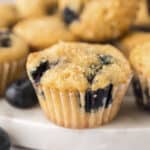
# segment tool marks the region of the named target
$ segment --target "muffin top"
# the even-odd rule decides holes
[[[139,11],[137,13],[137,17],[135,23],[135,25],[142,26],[144,26],[142,25],[146,26],[150,25],[150,1],[148,0],[140,0],[140,4]]]
[[[126,83],[131,73],[130,67],[127,61],[124,57],[118,50],[111,46],[107,45],[99,45],[79,43],[67,43],[61,42],[44,51],[31,54],[28,58],[27,64],[27,68],[28,74],[32,82],[36,85],[42,84],[51,87],[49,88],[54,88],[62,90],[75,90],[84,91],[88,89],[96,90],[100,88],[103,88],[111,84],[117,85],[121,83]]]
[[[142,44],[150,41],[150,33],[148,32],[136,31],[134,31],[132,32],[127,35],[120,41],[122,49],[126,56],[130,56],[129,55],[132,49],[139,45],[143,45]]]
[[[30,19],[19,22],[14,28],[14,32],[19,35],[27,41],[31,46],[39,49],[46,48],[59,41],[74,41],[75,39],[74,35],[71,33],[62,21],[60,17],[56,15],[54,15],[54,16],[38,18]]]
[[[18,18],[18,16],[15,6],[12,4],[2,4],[4,3],[0,4],[0,28],[4,28],[3,27],[5,28],[10,26],[16,22]]]
[[[130,61],[133,68],[137,73],[142,74],[147,77],[150,77],[150,42],[146,42],[148,43],[145,43],[141,45],[138,46],[131,51],[130,56]]]
[[[95,41],[104,41],[113,38],[115,38],[123,34],[133,23],[136,17],[136,12],[139,4],[137,0],[131,0],[127,2],[123,0],[61,0],[57,3],[59,3],[59,7],[62,17],[64,21],[70,28],[73,33],[80,38],[84,40]]]
[[[0,30],[0,63],[6,62],[9,61],[14,61],[23,57],[27,55],[28,54],[28,50],[29,50],[26,42],[24,42],[24,40],[13,33],[11,31],[7,30]]]
[[[56,0],[16,0],[16,3],[17,9],[19,13],[20,18],[32,18],[44,16],[52,13],[56,6],[57,5]]]

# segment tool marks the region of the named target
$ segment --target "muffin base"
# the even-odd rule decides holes
[[[38,89],[36,88],[38,95],[41,107],[45,113],[49,120],[50,120],[56,124],[62,126],[66,128],[73,128],[77,129],[88,128],[94,128],[100,126],[109,122],[114,119],[118,112],[119,111],[122,100],[127,90],[130,80],[126,83],[113,88],[112,95],[112,102],[106,109],[105,104],[96,111],[86,112],[81,106],[80,108],[80,103],[83,107],[85,104],[85,93],[77,92],[66,92],[58,90],[40,86]],[[77,96],[80,95],[80,98]],[[38,93],[42,93],[42,95],[40,94]]]
[[[6,89],[9,84],[13,81],[17,79],[22,76],[24,69],[25,71],[25,63],[26,59],[24,58],[22,58],[19,60],[8,62],[7,62],[0,64],[0,96],[3,96]]]
[[[140,108],[145,109],[150,111],[150,78],[148,78],[141,74],[142,75],[138,74],[140,75],[135,75],[132,82],[133,90],[135,96],[136,102]]]

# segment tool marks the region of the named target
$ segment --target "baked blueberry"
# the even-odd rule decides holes
[[[36,71],[31,71],[31,75],[33,79],[35,82],[36,83],[38,83],[40,80],[42,76],[45,72],[45,71],[49,69],[49,62],[48,61],[45,61],[41,62],[39,66],[34,70]]]
[[[8,102],[10,104],[16,107],[21,108],[28,108],[32,107],[36,104],[37,104],[38,101],[34,90],[31,83],[28,79],[22,79],[18,80],[11,84],[6,91],[5,95],[6,99]]]
[[[113,85],[111,84],[109,85],[103,89],[99,89],[95,91],[87,90],[85,96],[85,111],[87,112],[91,112],[92,110],[97,111],[100,107],[104,106],[106,109],[112,102],[112,95]]]
[[[103,66],[104,65],[108,65],[113,63],[113,57],[109,55],[100,55],[99,58]]]
[[[71,23],[75,20],[79,18],[78,14],[69,8],[67,6],[64,10],[63,14],[63,18],[66,24],[70,24]]]
[[[0,32],[0,47],[6,47],[6,48],[11,46],[10,32],[8,31],[4,31]]]
[[[1,128],[0,129],[0,150],[10,150],[11,144],[10,139],[7,133]]]

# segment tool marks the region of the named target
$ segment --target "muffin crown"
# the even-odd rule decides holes
[[[0,33],[0,63],[10,61],[16,60],[21,58],[25,56],[27,56],[27,55],[29,51],[29,50],[28,46],[26,42],[24,42],[24,40],[19,37],[12,32],[8,30],[2,30],[1,28]]]
[[[62,42],[42,52],[35,53],[30,55],[28,59],[27,66],[28,73],[30,78],[34,84],[42,84],[54,88],[64,90],[75,90],[84,91],[88,89],[96,90],[99,88],[103,88],[111,84],[115,84],[116,85],[121,83],[125,83],[128,79],[131,72],[130,67],[128,63],[122,54],[117,50],[111,46],[107,45],[105,46],[99,45],[95,45],[79,43],[64,43]]]

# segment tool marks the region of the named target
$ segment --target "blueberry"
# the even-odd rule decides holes
[[[11,144],[10,139],[7,133],[1,128],[0,129],[0,150],[10,150]]]
[[[104,65],[108,65],[113,63],[113,57],[109,55],[100,55],[99,58],[103,66]]]
[[[11,84],[6,91],[5,95],[6,99],[8,102],[10,104],[16,107],[21,108],[28,108],[32,107],[36,104],[37,104],[38,101],[34,90],[31,83],[28,79],[22,79],[18,80]]]
[[[2,47],[6,47],[6,48],[11,46],[10,32],[8,31],[1,31],[0,34],[0,46]]]
[[[49,69],[50,69],[55,66],[59,63],[59,60],[55,60],[57,61],[54,61],[50,63],[47,61],[45,61],[41,62],[39,66],[33,71],[31,71],[31,75],[35,83],[39,83],[41,78],[45,72]]]
[[[39,66],[34,70],[36,71],[31,71],[31,75],[33,79],[35,82],[36,83],[38,83],[43,75],[45,71],[49,69],[49,62],[47,61],[43,61],[45,62],[41,62]]]
[[[96,110],[95,111],[99,109],[99,108],[104,106],[106,109],[112,102],[112,95],[113,85],[111,84],[109,85],[103,89],[99,89],[95,91],[87,90],[85,96],[85,105],[84,107],[86,108],[84,108],[86,112],[91,112],[92,110]]]
[[[75,20],[79,18],[78,14],[74,12],[74,11],[67,7],[64,9],[63,16],[63,18],[66,24],[70,24],[71,23]]]

